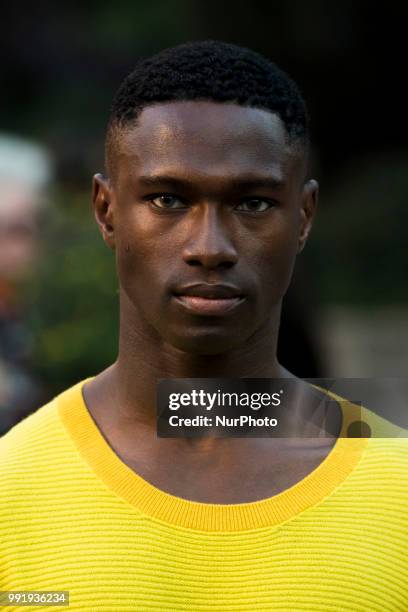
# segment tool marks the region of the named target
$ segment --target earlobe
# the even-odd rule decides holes
[[[311,179],[304,184],[302,193],[301,212],[301,219],[299,236],[298,247],[298,254],[302,251],[305,245],[311,229],[316,211],[318,199],[318,193],[319,187],[317,181],[313,179]]]
[[[104,240],[109,247],[113,249],[115,248],[115,239],[113,217],[113,195],[109,180],[100,174],[95,174],[93,178],[92,200],[95,218]]]

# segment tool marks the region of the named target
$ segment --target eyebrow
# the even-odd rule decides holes
[[[248,191],[254,189],[282,189],[285,185],[284,181],[276,177],[270,175],[264,176],[247,175],[234,177],[226,180],[229,186],[231,185],[234,191]],[[174,188],[185,188],[194,189],[195,185],[194,182],[186,178],[181,178],[170,175],[147,175],[145,176],[140,176],[138,181],[146,187],[157,187],[165,184],[170,185]]]

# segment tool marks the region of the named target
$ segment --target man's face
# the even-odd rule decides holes
[[[185,351],[197,354],[218,354],[242,345],[256,333],[262,333],[279,314],[281,301],[289,285],[296,255],[304,245],[314,212],[318,184],[314,181],[303,183],[303,163],[299,153],[289,146],[283,124],[277,116],[267,111],[230,104],[194,101],[157,104],[144,109],[135,125],[120,133],[114,176],[107,180],[97,174],[94,184],[94,201],[96,216],[105,240],[116,252],[118,276],[127,314],[160,340]]]

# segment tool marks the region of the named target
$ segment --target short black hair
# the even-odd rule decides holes
[[[305,102],[295,82],[275,64],[260,54],[250,49],[220,41],[206,40],[191,42],[165,49],[150,58],[140,59],[135,68],[124,80],[116,93],[109,118],[106,146],[107,167],[117,129],[123,128],[135,122],[143,109],[147,106],[162,102],[177,101],[199,101],[234,102],[240,105],[254,107],[270,111],[280,117],[285,127],[290,140],[294,141],[307,151],[309,143],[309,120]]]

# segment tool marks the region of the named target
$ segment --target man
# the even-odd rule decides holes
[[[338,424],[336,436],[291,438],[159,438],[156,434],[156,387],[161,378],[269,378],[290,377],[275,358],[281,303],[290,281],[295,260],[306,243],[316,209],[318,184],[307,176],[308,125],[304,103],[296,86],[285,73],[253,51],[211,40],[172,48],[140,63],[119,89],[112,110],[106,142],[106,174],[94,176],[93,200],[96,219],[106,244],[115,252],[120,289],[120,343],[117,361],[104,372],[73,387],[14,428],[0,443],[3,469],[0,488],[3,500],[0,549],[2,590],[69,591],[72,610],[401,610],[408,609],[407,556],[408,459],[405,439],[344,438],[349,412],[333,402],[333,422]],[[299,426],[306,402],[288,407],[287,435]],[[318,392],[304,383],[300,384],[305,399]]]

